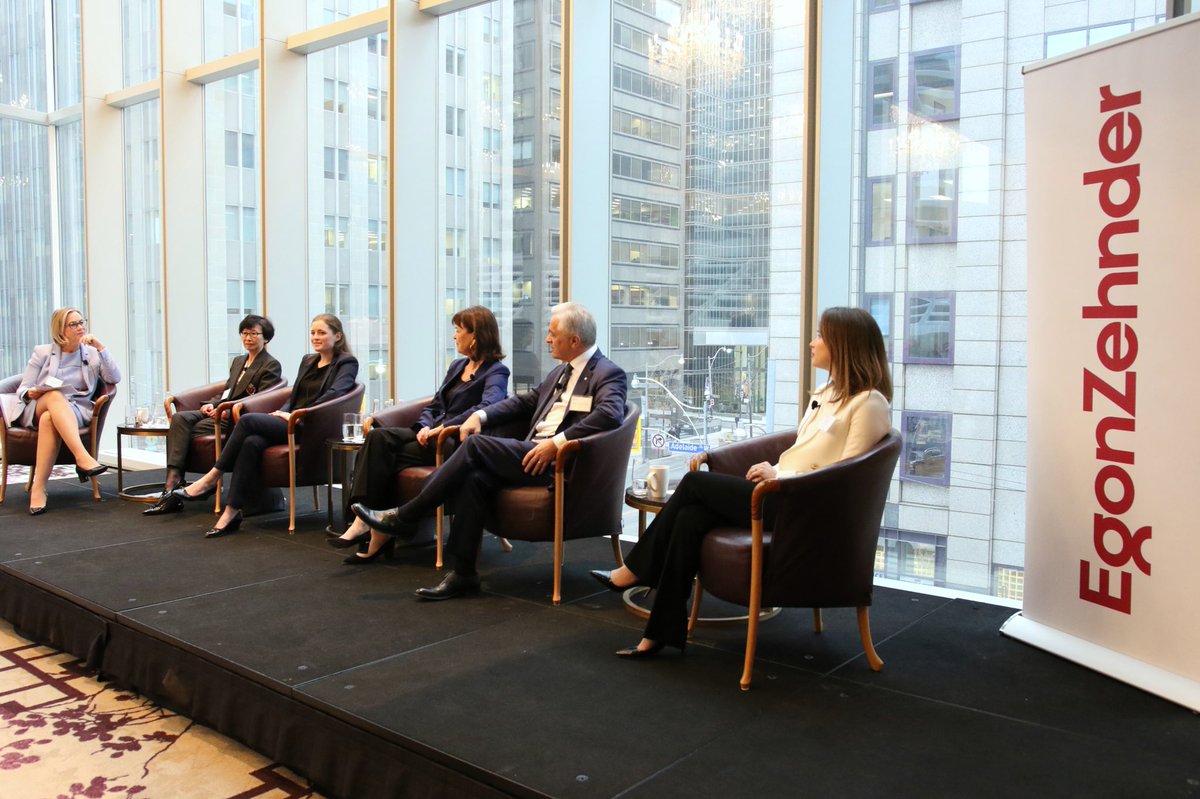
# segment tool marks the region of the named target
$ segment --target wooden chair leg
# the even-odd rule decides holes
[[[555,538],[554,547],[554,569],[553,592],[552,603],[557,606],[561,601],[561,577],[563,558],[563,551],[564,547],[561,528]]]
[[[312,487],[315,509],[316,511],[320,512],[320,500],[318,486],[314,484]]]
[[[822,613],[820,608],[812,608],[813,615],[814,629],[815,633],[822,633],[824,628],[823,625]]]
[[[2,482],[0,482],[0,505],[3,505],[5,499],[8,473],[7,446],[4,451],[2,462]]]
[[[752,593],[747,622],[747,636],[743,674],[740,680],[740,688],[744,691],[749,690],[752,678],[753,664],[757,641],[757,631],[761,607],[761,595],[756,595]]]
[[[860,635],[866,656],[871,669],[876,672],[880,672],[884,664],[874,648],[869,625],[869,609],[865,606],[856,608]]]
[[[443,533],[444,517],[443,506],[439,506],[436,511],[436,530],[435,534],[436,548],[436,557],[435,568],[439,569],[443,568]]]
[[[94,477],[91,480],[93,495],[93,499],[96,503],[101,501],[101,497],[99,489],[98,479]]]
[[[499,537],[498,538],[502,548],[503,552],[507,553],[511,553],[513,551],[513,547],[510,541],[507,538]]]
[[[703,588],[698,577],[694,581],[693,599],[687,627],[687,637],[690,638],[698,617],[703,594]]]

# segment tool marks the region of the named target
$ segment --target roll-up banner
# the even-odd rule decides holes
[[[1200,357],[1200,105],[1194,80],[1195,53],[1200,52],[1200,21],[1195,14],[1025,69],[1028,242],[1028,414],[1025,608],[1005,623],[1003,633],[1200,711]]]

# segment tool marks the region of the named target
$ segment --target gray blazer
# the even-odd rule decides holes
[[[84,425],[90,423],[94,406],[93,401],[97,385],[101,381],[110,384],[120,383],[121,373],[108,347],[102,352],[90,345],[80,344],[83,362],[83,374],[86,388],[84,394],[71,397]],[[18,398],[26,404],[18,424],[23,427],[33,427],[35,404],[27,401],[27,394],[29,390],[43,384],[46,378],[57,373],[63,350],[57,343],[35,346],[17,391]]]

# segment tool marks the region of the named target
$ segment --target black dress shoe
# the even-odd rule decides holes
[[[178,496],[169,492],[162,495],[159,500],[144,510],[141,515],[151,516],[172,513],[179,513],[183,508],[183,502]]]
[[[380,511],[375,511],[360,503],[353,503],[351,509],[355,515],[373,529],[385,534],[408,540],[414,537],[417,531],[417,523],[402,519],[397,508]]]
[[[479,577],[461,575],[455,572],[451,572],[434,588],[420,588],[416,590],[416,596],[423,599],[435,601],[459,597],[469,594],[479,593],[481,589]]]
[[[611,576],[612,572],[609,570],[591,570],[589,573],[594,579],[611,591],[618,592],[622,592],[637,585],[637,583],[627,586],[618,586],[612,581]]]
[[[243,519],[242,512],[239,510],[229,522],[223,527],[213,527],[205,533],[205,538],[217,538],[237,531]]]
[[[654,642],[648,649],[640,649],[636,646],[629,648],[618,650],[615,654],[619,657],[630,659],[647,659],[655,657],[660,653],[664,646],[663,642]]]
[[[36,508],[32,507],[29,508],[29,516],[37,516],[45,513],[47,509],[46,505],[41,506]]]
[[[76,465],[76,473],[79,479],[80,483],[85,483],[90,479],[95,477],[107,471],[109,467],[103,463],[94,468],[86,470]]]
[[[370,531],[366,531],[350,539],[339,537],[327,538],[326,543],[332,547],[341,549],[353,547],[370,540]]]
[[[218,486],[215,485],[198,495],[189,495],[186,491],[186,487],[180,487],[173,490],[170,494],[186,502],[197,502],[211,498],[216,492]]]

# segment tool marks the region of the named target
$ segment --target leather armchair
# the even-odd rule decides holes
[[[504,488],[498,491],[487,522],[487,529],[501,538],[529,541],[554,541],[554,557],[553,604],[561,602],[561,574],[565,541],[589,537],[610,536],[616,565],[624,563],[619,541],[621,529],[628,464],[640,411],[637,403],[627,402],[624,422],[618,428],[569,441],[558,450],[552,491],[540,486]]]
[[[765,605],[813,608],[815,631],[822,631],[821,607],[856,607],[861,641],[871,670],[880,671],[883,665],[871,640],[868,608],[872,602],[875,556],[882,513],[901,448],[901,435],[894,429],[868,452],[809,473],[764,481],[756,486],[751,499],[751,529],[715,528],[706,535],[702,544],[698,583],[692,607],[691,622],[697,617],[702,589],[723,600],[749,607],[742,690],[750,688],[760,609]],[[693,469],[706,461],[713,471],[741,474],[754,462],[778,459],[778,442],[753,439],[704,453],[693,460]],[[763,500],[774,495],[775,530],[763,530]],[[794,441],[793,432],[778,435]]]
[[[205,473],[212,469],[220,452],[221,445],[229,434],[217,435],[222,421],[228,415],[232,422],[232,411],[238,401],[225,401],[217,404],[214,408],[214,432],[192,436],[184,472]],[[214,396],[221,392],[225,385],[224,380],[168,395],[163,402],[169,420],[175,413],[183,411],[197,411]],[[264,391],[263,393],[287,386],[287,380],[283,379]],[[214,512],[220,512],[220,491],[218,486],[215,502]]]
[[[295,531],[295,490],[297,486],[313,486],[316,498],[316,487],[327,484],[328,476],[328,439],[342,437],[343,414],[359,411],[366,387],[362,384],[357,385],[346,394],[310,407],[292,411],[288,421],[287,444],[268,447],[263,454],[261,468],[263,485],[270,487],[287,487],[289,507],[289,534]],[[277,410],[290,395],[291,388],[261,392],[235,406],[235,420],[245,411],[266,412]],[[266,409],[274,403],[274,408]]]
[[[38,429],[10,428],[0,420],[0,451],[2,455],[2,481],[0,485],[0,505],[4,503],[9,464],[35,466]],[[96,456],[106,419],[117,393],[117,385],[99,381],[94,395],[94,412],[90,425],[80,430],[81,440],[92,456]],[[17,374],[0,381],[0,393],[15,393],[21,384],[22,375]],[[68,449],[60,446],[54,464],[65,464],[74,463],[73,457]],[[93,500],[101,500],[97,478],[92,478]],[[32,482],[32,468],[26,484],[27,492]]]

